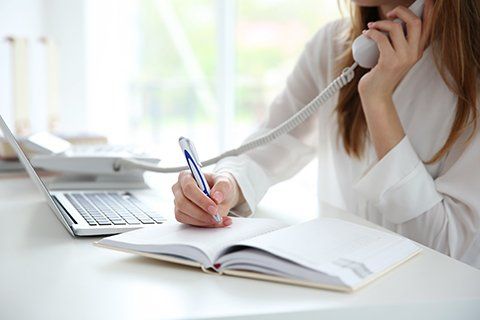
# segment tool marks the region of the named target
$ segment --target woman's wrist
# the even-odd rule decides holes
[[[368,129],[374,145],[378,159],[382,158],[403,138],[405,134],[394,105],[392,97],[385,97],[379,96],[377,97],[369,97],[366,101],[362,100],[362,104],[367,122]]]
[[[383,93],[377,93],[366,95],[360,95],[361,104],[365,114],[378,115],[393,111],[395,112],[395,106],[393,100],[393,95],[389,93],[381,92]]]
[[[360,97],[364,111],[364,112],[368,112],[376,110],[376,109],[383,108],[383,109],[391,107],[393,105],[393,101],[392,94],[388,93],[375,93],[373,94],[360,94]]]

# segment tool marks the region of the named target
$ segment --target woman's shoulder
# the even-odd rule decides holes
[[[322,26],[307,43],[306,45],[304,54],[308,68],[312,74],[318,87],[322,88],[331,81],[335,74],[335,65],[338,60],[337,58],[345,51],[349,31],[351,24],[349,19],[344,18],[332,21]]]
[[[347,40],[349,31],[351,27],[351,20],[348,18],[341,18],[327,23],[320,28],[314,35],[310,40],[307,45],[309,49],[315,52],[325,51],[329,51],[334,54],[344,52]]]

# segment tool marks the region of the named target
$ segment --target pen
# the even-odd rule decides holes
[[[201,163],[198,157],[195,147],[193,143],[190,139],[183,137],[179,137],[179,144],[186,159],[189,168],[197,184],[202,191],[206,196],[210,197],[210,188],[204,175],[201,170]],[[217,214],[213,216],[216,222],[219,223],[223,220],[218,212]]]

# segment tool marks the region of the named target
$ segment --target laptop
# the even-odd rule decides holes
[[[50,190],[45,182],[32,165],[13,134],[6,124],[4,120],[0,115],[0,127],[5,137],[15,151],[20,161],[25,168],[28,174],[40,191],[44,195],[49,206],[58,219],[73,236],[90,236],[115,234],[136,229],[145,226],[160,224],[166,219],[157,211],[148,206],[145,200],[152,197],[148,189],[142,190]]]

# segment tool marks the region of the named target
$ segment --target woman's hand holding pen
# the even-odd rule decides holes
[[[175,197],[174,203],[175,205],[175,216],[178,221],[187,224],[203,227],[224,227],[232,224],[232,219],[227,216],[229,210],[237,204],[241,195],[236,181],[233,176],[227,173],[217,174],[205,174],[207,181],[211,188],[211,198],[205,195],[198,186],[191,173],[187,171],[184,171],[179,174],[177,183],[172,186],[172,190]],[[219,212],[222,217],[222,221],[218,224],[213,217]]]

